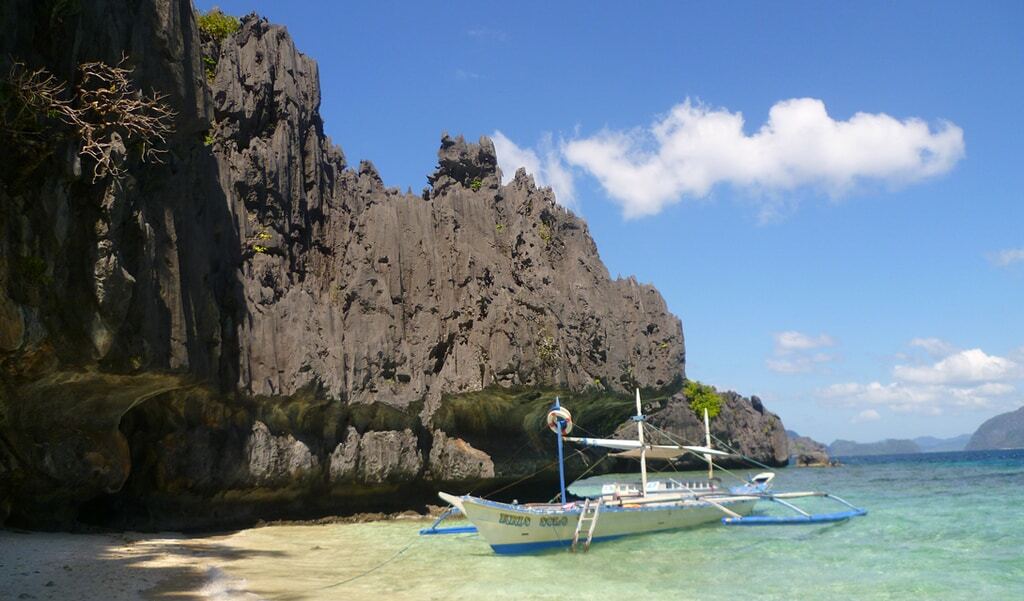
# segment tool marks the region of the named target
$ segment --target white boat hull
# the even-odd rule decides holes
[[[571,545],[582,508],[581,504],[536,506],[499,503],[468,496],[460,497],[463,511],[496,553],[503,554],[527,553],[557,547],[567,547]],[[725,515],[721,509],[702,501],[689,500],[669,503],[630,505],[609,505],[601,508],[592,542],[604,541],[631,535],[684,528],[720,521]],[[757,500],[748,498],[739,500],[716,500],[719,504],[740,515],[750,515]],[[585,532],[580,536],[585,539]]]

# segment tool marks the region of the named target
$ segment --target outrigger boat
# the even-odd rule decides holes
[[[526,553],[555,548],[587,551],[592,543],[638,534],[685,528],[719,521],[726,525],[804,524],[842,521],[868,513],[833,495],[821,492],[772,493],[773,472],[761,472],[735,488],[724,489],[714,474],[714,457],[742,457],[712,448],[707,411],[704,415],[705,446],[651,444],[645,441],[645,419],[637,389],[636,408],[637,439],[630,440],[569,437],[573,427],[572,415],[557,400],[547,416],[547,425],[558,436],[558,459],[560,483],[559,503],[503,503],[469,495],[458,496],[440,492],[439,496],[453,506],[430,527],[420,531],[422,535],[478,532],[498,554]],[[640,459],[640,481],[610,482],[578,481],[571,487],[578,500],[569,500],[565,485],[563,441],[583,446],[617,450],[612,456]],[[675,459],[687,453],[703,456],[708,466],[708,481],[693,482],[663,477],[648,479],[647,459]],[[811,514],[789,501],[800,497],[820,497],[832,499],[848,508],[834,513]],[[774,502],[797,513],[791,516],[751,515],[758,501]],[[473,526],[440,527],[441,521],[462,514]]]

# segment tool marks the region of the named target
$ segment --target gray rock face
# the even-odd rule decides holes
[[[318,468],[318,460],[310,451],[309,447],[289,434],[278,436],[273,435],[266,424],[260,421],[256,421],[246,445],[246,455],[248,459],[248,471],[252,483],[258,485],[282,485],[294,480],[313,473]]]
[[[443,481],[477,480],[487,478],[493,478],[495,474],[494,463],[488,454],[480,450],[474,448],[462,439],[449,437],[446,433],[437,429],[433,434],[433,444],[429,456],[429,467],[432,480]]]
[[[965,449],[970,450],[1024,448],[1024,406],[1014,411],[998,415],[984,422],[972,436]]]
[[[347,170],[344,156],[323,137],[316,63],[296,50],[283,28],[246,16],[239,33],[223,43],[213,86],[217,141],[214,145],[224,188],[242,243],[241,277],[246,313],[239,326],[239,388],[254,394],[291,394],[311,383],[324,388],[326,394],[352,402],[382,401],[399,406],[426,399],[428,415],[443,393],[478,390],[496,382],[506,385],[553,383],[579,389],[599,380],[620,391],[633,384],[660,388],[681,376],[684,359],[682,327],[655,289],[632,280],[611,280],[582,221],[557,205],[550,189],[538,189],[524,171],[507,186],[501,186],[493,144],[484,137],[476,144],[444,135],[426,199],[386,188],[371,163]]]
[[[780,418],[776,415],[765,410],[759,398],[754,395],[748,399],[732,391],[718,392],[723,401],[719,415],[709,421],[711,434],[721,442],[711,441],[714,447],[721,448],[725,445],[734,452],[772,466],[783,466],[788,463],[789,453],[788,438]],[[643,407],[651,425],[670,433],[672,439],[690,444],[704,444],[705,436],[703,421],[694,414],[684,394],[680,393],[670,398],[664,407]],[[619,428],[615,437],[635,438],[635,425],[628,421]],[[654,431],[650,438],[657,443],[671,443],[670,439]]]
[[[349,426],[344,442],[338,444],[331,454],[329,462],[329,482],[334,483],[354,480],[358,470],[360,436],[354,427]]]
[[[423,466],[423,461],[417,447],[418,441],[416,435],[409,429],[402,431],[368,431],[360,438],[359,449],[358,476],[361,481],[372,484],[393,481],[406,481],[416,478]]]

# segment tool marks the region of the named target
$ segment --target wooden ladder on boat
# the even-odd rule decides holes
[[[593,502],[589,498],[584,501],[584,505],[579,517],[570,549],[572,552],[576,552],[580,541],[581,534],[585,525],[587,526],[586,538],[583,544],[583,552],[587,552],[591,544],[598,520],[601,508],[603,504],[603,498]]]

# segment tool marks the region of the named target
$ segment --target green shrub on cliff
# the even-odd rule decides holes
[[[198,16],[198,25],[201,30],[212,37],[216,41],[220,43],[227,37],[233,34],[240,28],[240,20],[234,16],[226,15],[219,8],[215,7],[206,13]]]
[[[699,418],[703,418],[703,411],[707,409],[709,418],[713,418],[718,415],[721,409],[722,400],[713,387],[693,380],[688,380],[684,387],[684,393],[689,402],[689,406]]]

